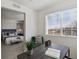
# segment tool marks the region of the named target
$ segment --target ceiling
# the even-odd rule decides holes
[[[50,6],[58,2],[59,1],[61,0],[12,0],[12,1],[25,6],[26,7],[30,8],[31,9],[37,10],[41,10]]]

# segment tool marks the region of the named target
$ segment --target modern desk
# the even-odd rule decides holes
[[[46,51],[48,47],[46,47],[43,45],[42,45],[38,47],[33,50],[33,55],[29,56],[28,57],[27,52],[24,52],[16,57],[19,59],[54,59],[45,55],[45,51]],[[64,59],[65,57],[68,58],[70,57],[70,49],[68,47],[61,45],[52,45],[49,47],[61,50],[60,57],[60,59]]]

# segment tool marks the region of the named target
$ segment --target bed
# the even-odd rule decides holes
[[[11,44],[18,42],[22,42],[24,38],[24,36],[22,35],[17,35],[16,30],[17,29],[2,29],[2,34],[1,32],[2,36],[2,41],[6,44],[8,45]]]
[[[24,37],[25,36],[16,36],[14,37],[7,37],[5,41],[5,44],[10,45],[8,44],[13,44],[18,43],[23,41]]]

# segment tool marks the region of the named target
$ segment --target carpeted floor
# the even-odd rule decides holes
[[[9,45],[1,44],[1,59],[17,59],[17,55],[21,53],[23,53],[24,49],[23,48],[23,43],[17,43],[19,44]]]

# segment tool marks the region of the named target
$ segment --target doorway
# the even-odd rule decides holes
[[[24,37],[25,27],[24,29],[25,25],[25,21],[24,23],[25,19],[25,13],[16,11],[14,10],[7,9],[5,8],[1,8],[1,47],[2,53],[1,51],[2,57],[2,59],[17,59],[17,55],[23,52],[24,51],[24,47],[23,49],[25,38]]]

